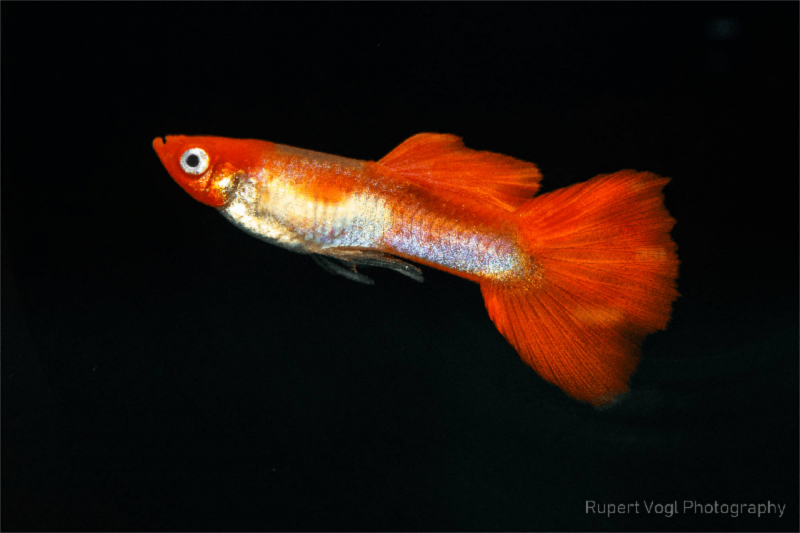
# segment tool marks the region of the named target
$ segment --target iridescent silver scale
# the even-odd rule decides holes
[[[324,253],[329,249],[341,247],[357,247],[392,253],[477,276],[487,276],[495,279],[522,275],[525,263],[522,252],[508,232],[500,233],[471,225],[459,225],[452,205],[438,213],[421,206],[426,202],[414,203],[413,194],[403,196],[402,205],[391,205],[392,194],[384,194],[393,186],[366,182],[362,161],[329,156],[281,146],[282,150],[294,152],[299,155],[277,172],[273,169],[271,174],[263,172],[256,176],[241,176],[229,203],[219,209],[223,216],[248,233],[276,245],[302,253]],[[302,194],[302,182],[322,164],[327,172],[342,173],[364,185],[359,192],[345,195],[337,202],[321,201]]]
[[[516,275],[521,273],[522,254],[515,242],[505,234],[498,234],[492,231],[482,231],[470,225],[462,227],[442,214],[419,209],[410,214],[398,218],[394,230],[388,234],[385,241],[391,248],[406,256],[418,258],[462,272],[479,275],[483,274],[496,278],[505,275]]]

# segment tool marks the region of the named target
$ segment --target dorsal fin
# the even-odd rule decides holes
[[[535,165],[500,154],[466,148],[458,136],[447,134],[423,133],[409,138],[384,157],[378,163],[425,187],[481,200],[511,211],[515,209],[531,198],[538,191],[541,174]]]

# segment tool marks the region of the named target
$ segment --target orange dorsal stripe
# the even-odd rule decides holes
[[[326,204],[333,204],[338,203],[346,199],[348,195],[338,184],[330,184],[323,180],[317,179],[296,184],[293,188],[295,193],[299,196],[304,197],[311,201]]]

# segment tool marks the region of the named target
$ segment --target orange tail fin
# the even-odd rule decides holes
[[[678,296],[675,283],[679,265],[675,245],[669,233],[675,222],[664,207],[662,189],[669,180],[652,174],[625,170],[555,191],[531,200],[516,211],[520,218],[522,240],[539,267],[541,277],[509,283],[483,282],[481,286],[489,314],[501,333],[516,348],[522,359],[542,376],[574,398],[600,407],[628,390],[629,379],[638,365],[641,344],[646,335],[665,328],[670,317],[672,303]]]

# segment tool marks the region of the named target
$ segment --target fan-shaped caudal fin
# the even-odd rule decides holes
[[[436,190],[439,195],[449,192],[453,195],[477,199],[512,211],[531,199],[538,189],[542,174],[534,164],[496,153],[467,149],[459,137],[447,134],[422,133],[409,138],[380,160],[379,164],[399,174],[418,185]]]
[[[483,282],[482,290],[490,316],[502,334],[516,349],[524,361],[543,377],[574,398],[602,407],[627,390],[629,379],[638,365],[641,343],[648,334],[665,328],[670,317],[672,303],[678,296],[675,283],[679,265],[675,245],[669,233],[675,222],[664,207],[662,189],[669,180],[652,174],[627,170],[596,177],[588,181],[546,194],[531,201],[518,210],[522,240],[538,266],[536,279],[521,279],[511,283]]]

